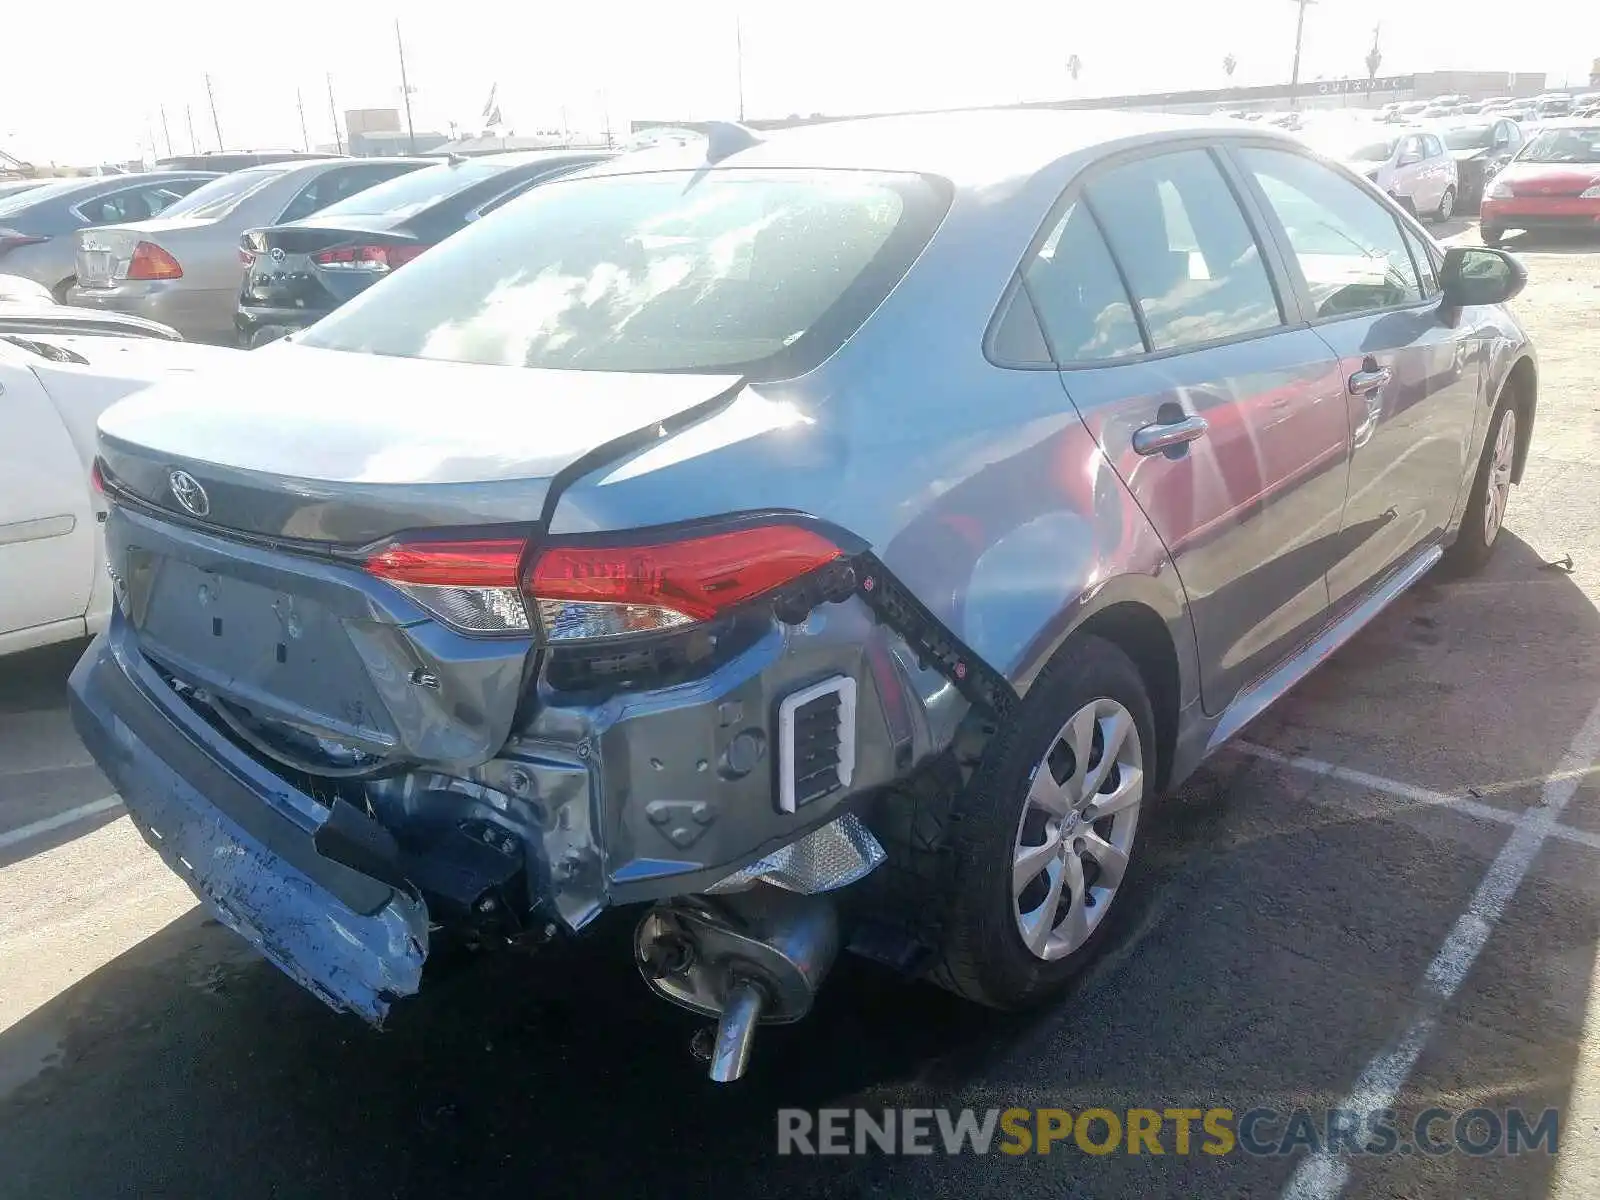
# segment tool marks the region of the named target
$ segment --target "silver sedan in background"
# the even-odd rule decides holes
[[[243,270],[239,241],[246,229],[300,219],[385,180],[436,162],[428,159],[389,158],[380,160],[338,159],[278,163],[248,168],[220,177],[156,219],[107,226],[82,233],[76,240],[76,283],[66,293],[67,303],[134,314],[174,327],[187,339],[233,345],[236,337],[233,320]]]
[[[86,227],[120,221],[136,221],[156,216],[216,176],[216,172],[176,171],[131,175],[64,178],[0,195],[0,272],[29,278],[47,287],[59,301],[73,282],[75,245],[71,235]]]

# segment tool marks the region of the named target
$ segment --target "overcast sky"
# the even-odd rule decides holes
[[[492,82],[506,123],[519,132],[561,124],[598,132],[608,111],[618,130],[635,117],[732,118],[737,108],[735,13],[743,29],[746,115],[869,111],[1222,85],[1224,55],[1237,56],[1237,84],[1276,83],[1289,78],[1296,10],[1293,0],[1146,0],[1135,3],[985,1],[973,5],[830,0],[778,5],[716,0],[687,4],[623,0],[567,5],[480,0],[274,0],[268,18],[253,6],[179,0],[140,5],[84,0],[74,4],[13,3],[0,23],[0,148],[41,163],[133,157],[153,139],[163,154],[162,104],[174,151],[189,150],[188,107],[200,149],[217,146],[203,76],[211,74],[224,143],[231,148],[301,145],[296,89],[302,91],[311,143],[332,142],[326,75],[331,72],[339,108],[398,106],[400,95],[393,20],[402,22],[417,129],[476,128]],[[1382,19],[1383,74],[1447,68],[1536,71],[1582,84],[1600,47],[1600,4],[1578,0],[1447,0],[1319,0],[1307,9],[1302,78],[1360,76],[1376,22]],[[1064,66],[1072,53],[1084,63],[1075,89]]]

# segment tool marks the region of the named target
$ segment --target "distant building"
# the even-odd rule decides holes
[[[558,149],[589,149],[604,148],[604,143],[584,140],[557,133],[541,133],[532,135],[486,135],[471,137],[459,137],[435,147],[431,152],[456,154],[469,157],[511,151]]]
[[[345,152],[358,157],[383,157],[404,156],[412,153],[423,154],[435,151],[448,140],[448,134],[436,131],[417,131],[413,137],[404,130],[394,131],[372,131],[362,132],[350,131]]]
[[[399,110],[394,108],[375,108],[371,109],[347,109],[344,114],[344,124],[347,137],[353,137],[359,134],[389,132],[399,132],[402,128]]]
[[[1115,109],[1204,114],[1223,108],[1235,111],[1283,111],[1293,105],[1303,109],[1375,107],[1386,102],[1418,100],[1456,93],[1472,98],[1504,96],[1532,97],[1546,92],[1545,73],[1438,71],[1401,75],[1302,81],[1295,88],[1286,83],[1258,86],[1117,95],[987,106],[992,108],[1083,109]],[[756,129],[775,129],[848,119],[846,115],[813,114],[809,117],[797,115],[778,119],[755,119],[745,122]],[[634,133],[663,128],[697,128],[697,121],[671,120],[637,120],[631,123]],[[893,113],[851,114],[851,116],[902,115]]]

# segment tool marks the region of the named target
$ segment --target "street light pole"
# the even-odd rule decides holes
[[[344,153],[343,144],[331,75],[331,72],[326,75],[328,96],[330,111],[336,142],[336,152],[341,155]]]
[[[307,130],[303,99],[301,89],[297,87],[296,91],[297,107],[302,128],[303,149],[309,152],[309,138]]]
[[[742,124],[745,119],[745,104],[742,39],[742,18],[736,11],[735,18],[738,119]]]
[[[404,57],[403,42],[401,38],[400,23],[396,18],[395,28],[404,102],[407,122],[408,142],[408,154],[416,154],[415,138],[410,97],[410,90],[407,78]]]
[[[1298,91],[1305,13],[1307,6],[1317,1],[1315,0],[1293,0],[1298,6],[1294,53],[1290,86],[1289,105],[1291,110],[1297,108],[1298,98]]]
[[[208,72],[204,77],[207,94],[213,120],[217,143],[218,152],[223,150],[223,142],[212,84],[211,77]]]

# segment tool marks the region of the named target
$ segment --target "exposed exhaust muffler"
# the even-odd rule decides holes
[[[689,897],[654,907],[642,920],[635,934],[636,963],[650,988],[665,999],[719,1021],[710,1057],[710,1078],[718,1083],[738,1080],[747,1070],[757,1024],[793,1023],[806,1015],[840,947],[835,907],[827,896],[803,895],[760,883],[746,891],[719,897]]]

